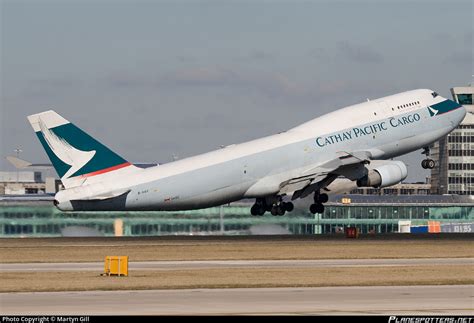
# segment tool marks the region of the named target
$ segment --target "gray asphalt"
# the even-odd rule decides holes
[[[474,285],[449,285],[447,286],[395,286],[373,287],[330,287],[308,288],[210,289],[180,290],[112,291],[62,292],[28,293],[0,293],[0,315],[88,315],[184,315],[207,314],[289,314],[338,315],[361,314],[402,315],[474,315]]]
[[[223,260],[201,261],[160,261],[138,262],[129,262],[129,270],[164,270],[218,268],[237,268],[260,267],[312,267],[316,268],[325,267],[380,267],[403,266],[438,265],[474,265],[474,258],[423,258],[421,259],[341,259],[319,260]],[[39,271],[102,271],[105,265],[101,262],[87,262],[85,263],[24,263],[0,264],[0,272]]]

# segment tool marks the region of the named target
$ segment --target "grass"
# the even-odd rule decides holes
[[[113,290],[211,288],[286,287],[354,286],[425,285],[464,284],[474,284],[474,277],[471,265],[446,265],[430,266],[372,267],[307,268],[232,268],[156,271],[141,271],[131,272],[129,277],[112,277],[100,276],[98,272],[28,272],[2,273],[0,288],[0,292],[82,291],[89,290]]]
[[[185,239],[174,241],[142,241],[138,240],[124,243],[120,240],[96,241],[92,242],[77,240],[73,242],[65,240],[57,242],[53,239],[36,241],[33,239],[17,239],[13,241],[2,241],[0,248],[0,263],[60,262],[93,262],[102,261],[106,255],[128,255],[131,261],[176,260],[224,260],[247,259],[353,259],[378,258],[435,258],[458,257],[474,257],[474,240],[402,240],[398,241],[388,240],[369,241],[365,240],[307,241],[290,240],[286,241],[189,241]]]
[[[328,240],[268,239],[261,241],[257,239],[243,240],[192,240],[183,238],[167,240],[153,239],[6,239],[1,241],[0,250],[0,263],[102,262],[107,255],[128,255],[130,261],[199,260],[282,259],[350,259],[474,257],[474,241],[470,239],[448,240],[376,240],[350,239]],[[180,270],[132,271],[129,277],[102,277],[99,272],[85,271],[69,272],[3,272],[0,276],[0,292],[48,291],[115,290],[142,289],[215,288],[248,287],[285,287],[409,285],[474,284],[474,273],[472,265],[420,265],[414,266],[380,267],[293,267],[204,268]]]

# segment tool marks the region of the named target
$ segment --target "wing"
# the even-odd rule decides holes
[[[350,153],[348,152],[339,152],[337,158],[325,162],[320,165],[309,168],[301,173],[301,176],[290,179],[280,184],[280,192],[277,194],[289,194],[293,193],[292,200],[299,198],[303,198],[315,191],[326,187],[338,177],[343,176],[351,180],[355,180],[363,176],[366,171],[364,165],[368,163],[372,155],[370,152],[364,151]]]

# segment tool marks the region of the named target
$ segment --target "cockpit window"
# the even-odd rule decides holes
[[[432,98],[436,98],[438,95],[438,93],[437,92],[433,92],[430,94],[434,97]]]

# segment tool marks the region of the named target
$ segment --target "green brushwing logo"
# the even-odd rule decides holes
[[[96,150],[87,151],[83,151],[75,148],[62,138],[56,135],[52,130],[47,128],[41,120],[39,123],[40,127],[40,131],[45,141],[49,148],[60,161],[70,166],[68,170],[60,178],[69,178],[73,174],[77,172],[93,158],[96,153]]]
[[[52,128],[48,128],[40,119],[40,131],[36,132],[37,136],[49,157],[60,178],[63,179],[88,174],[126,163],[127,161],[87,134],[73,124],[69,123]]]
[[[431,117],[432,117],[436,116],[439,112],[440,111],[433,108],[430,106],[428,106],[428,109]]]

